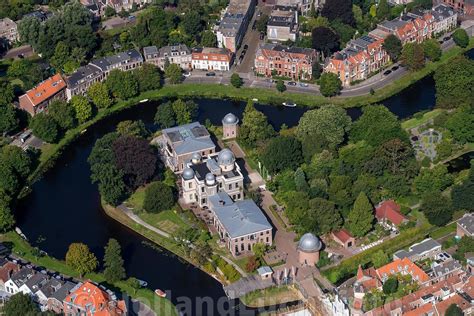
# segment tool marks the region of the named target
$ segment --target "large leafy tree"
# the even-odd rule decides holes
[[[238,73],[233,73],[231,76],[230,82],[234,87],[239,88],[243,85],[243,81],[241,77],[240,77]]]
[[[165,77],[169,80],[171,84],[176,84],[181,83],[183,79],[182,70],[179,65],[175,64],[171,64],[167,66],[165,70]]]
[[[92,272],[97,268],[98,264],[97,258],[95,256],[89,249],[88,246],[82,243],[72,243],[69,247],[66,256],[65,261],[66,259],[66,264],[73,268],[79,273],[81,277],[86,273]]]
[[[442,165],[438,165],[432,169],[428,168],[423,168],[419,174],[414,180],[413,185],[415,192],[420,194],[424,194],[430,192],[441,192],[453,183],[453,179],[452,175],[448,171],[446,165],[440,164]]]
[[[109,91],[107,87],[104,83],[98,82],[90,86],[87,92],[88,97],[90,98],[95,106],[100,109],[103,108],[107,108],[111,106],[113,102],[112,98],[109,93]]]
[[[459,28],[453,33],[452,37],[454,41],[456,44],[457,45],[463,48],[466,48],[469,44],[469,36],[466,31],[466,30]]]
[[[306,210],[307,219],[301,223],[307,230],[319,235],[323,235],[339,228],[342,224],[342,218],[339,212],[335,207],[334,203],[325,199],[320,198],[316,198],[309,201],[309,207],[307,211]]]
[[[3,105],[0,104],[0,132],[1,134],[6,133],[15,129],[18,128],[19,121],[15,112],[15,110],[12,105],[9,104]]]
[[[425,57],[424,50],[422,45],[417,43],[406,43],[403,47],[400,60],[402,64],[410,70],[414,71],[419,70],[424,67],[425,61]]]
[[[465,105],[474,106],[474,62],[463,56],[460,56],[441,66],[436,70],[434,75],[436,90],[436,102],[437,106],[445,108],[453,108]]]
[[[357,198],[352,209],[348,215],[346,225],[349,230],[354,236],[359,237],[365,236],[373,227],[374,220],[374,216],[373,207],[370,202],[365,193],[361,192]]]
[[[23,87],[26,91],[31,88],[38,83],[43,80],[43,72],[38,63],[35,63],[28,59],[17,59],[9,66],[7,71],[7,75],[11,80],[16,79],[20,79],[23,83]]]
[[[58,140],[59,136],[59,127],[55,120],[50,116],[44,113],[39,113],[33,117],[30,123],[30,127],[32,130],[34,135],[45,141],[49,143],[54,143]]]
[[[120,122],[117,126],[116,131],[121,135],[127,135],[137,137],[146,138],[149,133],[146,128],[145,124],[140,120],[136,121],[127,120]]]
[[[422,201],[421,208],[422,212],[424,213],[430,224],[438,226],[443,226],[447,224],[452,219],[453,213],[453,209],[452,204],[450,199],[442,195],[438,192],[433,192],[425,195]]]
[[[30,296],[21,292],[11,296],[5,303],[1,310],[3,315],[6,316],[31,315],[36,315],[40,313],[39,309]]]
[[[303,159],[302,154],[301,143],[295,138],[287,136],[279,136],[270,140],[262,152],[261,157],[263,163],[270,173],[277,173],[283,170],[288,169],[294,170],[301,164]]]
[[[471,165],[469,172],[468,178],[464,182],[453,187],[452,194],[452,198],[453,204],[456,209],[464,209],[474,211],[474,165]]]
[[[350,133],[350,139],[355,142],[363,140],[373,146],[377,146],[391,139],[398,138],[405,140],[407,138],[406,134],[401,127],[401,124],[395,115],[384,106],[380,105],[371,105],[363,108],[362,113],[358,120],[353,123]]]
[[[321,139],[326,143],[328,148],[336,148],[344,139],[346,133],[350,130],[351,124],[351,120],[343,108],[333,105],[328,105],[317,109],[305,112],[301,118],[297,127],[296,134],[299,139],[303,140],[308,138],[314,140]]]
[[[124,261],[122,257],[120,245],[116,239],[110,238],[107,245],[105,248],[104,259],[104,275],[107,281],[113,283],[124,279],[126,275],[124,267]]]
[[[172,108],[175,115],[177,125],[181,125],[190,123],[197,117],[198,111],[198,107],[196,103],[194,101],[190,100],[185,101],[180,99],[178,99],[172,103]]]
[[[92,117],[93,113],[92,106],[87,98],[83,96],[82,96],[77,95],[72,97],[70,104],[75,111],[75,116],[79,123],[83,123],[90,119]]]
[[[464,314],[461,308],[456,305],[454,303],[450,305],[446,310],[445,316],[463,316]]]
[[[168,128],[173,126],[176,125],[176,117],[174,112],[173,107],[171,102],[167,102],[162,104],[157,108],[157,111],[154,120],[157,125],[161,128]]]
[[[123,172],[125,183],[130,187],[134,189],[148,182],[155,174],[157,162],[157,155],[147,140],[126,135],[118,138],[113,145],[113,149],[115,161],[117,168]]]
[[[395,62],[397,62],[400,56],[402,49],[402,44],[400,40],[397,36],[391,34],[387,36],[382,45],[383,49],[387,52],[391,59]]]
[[[390,7],[387,0],[380,0],[378,3],[376,13],[378,19],[380,20],[388,18],[390,15]]]
[[[334,52],[338,50],[340,45],[338,36],[332,29],[328,27],[321,26],[313,29],[312,32],[312,47],[317,50],[321,52],[327,56]]]
[[[124,72],[117,69],[113,69],[109,74],[105,82],[107,87],[114,97],[126,100],[137,95],[139,91],[139,86],[137,80],[132,72]]]
[[[201,46],[206,47],[217,47],[217,40],[216,35],[211,31],[207,30],[203,32],[201,38]]]
[[[171,209],[175,203],[175,198],[173,190],[171,187],[162,182],[153,182],[146,188],[145,192],[145,196],[144,200],[143,205],[144,210],[148,212],[157,213],[162,211]]]
[[[384,282],[383,287],[383,292],[388,295],[392,294],[396,292],[398,288],[398,281],[396,277],[390,277]]]
[[[397,138],[388,141],[379,146],[374,153],[373,158],[366,163],[365,167],[368,172],[377,175],[381,175],[385,172],[388,172],[392,175],[400,175],[413,176],[414,174],[413,170],[411,169],[414,158],[414,153],[411,146]]]
[[[29,176],[32,169],[32,165],[33,163],[31,158],[27,152],[23,151],[20,147],[7,145],[2,148],[0,158],[3,162],[9,164],[13,169],[21,178],[25,179]]]
[[[182,26],[187,35],[188,35],[193,38],[195,38],[199,33],[202,30],[203,26],[201,19],[201,16],[197,11],[193,10],[186,13],[181,23]]]
[[[12,85],[6,81],[0,81],[0,106],[4,106],[9,105],[13,101],[14,95],[14,90]]]
[[[61,128],[61,129],[66,130],[73,128],[76,124],[76,113],[74,108],[69,104],[63,101],[59,100],[54,100],[48,107],[48,113]]]
[[[257,110],[252,102],[248,102],[246,106],[243,116],[242,123],[239,134],[240,139],[249,145],[255,145],[259,141],[264,142],[275,134],[273,127],[268,123],[267,118],[263,113]]]
[[[474,129],[472,128],[474,125],[474,108],[470,107],[471,108],[461,109],[450,115],[446,123],[446,127],[448,128],[456,142],[461,144],[470,143],[474,142]]]
[[[320,76],[319,83],[320,91],[323,96],[328,97],[332,97],[338,95],[342,89],[342,83],[338,75],[337,75],[333,73],[324,73]]]
[[[2,189],[0,189],[0,233],[4,233],[12,229],[15,223],[15,220],[12,213],[10,206],[11,201],[11,197]]]
[[[136,78],[138,79],[138,84],[140,92],[158,89],[161,88],[161,84],[162,78],[159,68],[153,64],[145,63],[139,68],[135,71]]]
[[[353,26],[355,25],[355,21],[352,9],[352,1],[346,0],[329,0],[325,2],[321,12],[321,15],[331,21],[338,19],[345,24]]]
[[[422,43],[425,56],[427,58],[431,61],[435,61],[439,60],[442,54],[442,51],[440,43],[435,39],[427,39]]]

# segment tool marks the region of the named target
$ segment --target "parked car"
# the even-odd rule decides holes
[[[183,75],[185,77],[190,77],[191,75],[191,73],[189,72],[184,72]]]
[[[297,83],[293,81],[291,81],[287,82],[287,85],[290,86],[296,86],[297,84]]]
[[[215,76],[216,75],[215,72],[208,72],[207,71],[206,76],[211,77]]]
[[[243,48],[245,50],[247,50],[249,46],[246,44],[245,44]]]
[[[449,36],[447,36],[443,38],[444,41],[448,41],[451,37]]]
[[[385,75],[389,75],[392,71],[391,70],[387,70],[383,73]]]
[[[264,33],[260,33],[260,40],[263,40],[265,35]]]
[[[391,70],[394,71],[395,71],[399,69],[399,67],[400,66],[396,65],[392,67]]]
[[[306,83],[300,83],[299,85],[302,87],[307,87],[310,86]]]

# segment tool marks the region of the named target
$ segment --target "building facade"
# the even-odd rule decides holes
[[[225,244],[233,256],[236,256],[252,252],[255,244],[259,243],[271,246],[272,242],[272,227],[263,213],[253,200],[243,200],[233,201],[226,192],[221,191],[209,197],[209,207],[212,217],[212,224],[216,229],[221,241]]]
[[[196,48],[192,50],[192,69],[204,70],[211,71],[229,71],[231,66],[232,60],[232,52],[224,48]]]
[[[143,49],[144,57],[145,62],[153,64],[164,70],[166,64],[176,64],[186,71],[192,69],[192,57],[191,50],[187,46],[183,44],[178,44],[180,45],[166,46],[159,49],[155,46],[146,47]]]
[[[229,113],[222,118],[223,134],[222,140],[234,139],[238,137],[239,125],[239,120],[234,114],[230,113]]]
[[[28,112],[32,116],[47,110],[47,106],[54,100],[66,100],[66,93],[65,95],[66,88],[66,83],[63,79],[59,73],[53,76],[40,83],[35,87],[28,91],[23,95],[19,97],[19,107]]]
[[[312,80],[312,68],[314,63],[316,62],[317,54],[314,49],[294,47],[289,47],[277,44],[263,44],[258,48],[255,59],[255,71],[259,74],[269,77],[275,74],[279,76],[289,77],[295,80],[299,79],[304,80]]]
[[[445,4],[440,4],[432,7],[431,13],[434,18],[433,29],[432,31],[434,36],[440,35],[455,29],[457,26],[457,21],[458,15],[456,11],[451,7]]]
[[[182,193],[183,200],[187,204],[196,203],[201,207],[209,206],[209,197],[220,192],[226,192],[234,201],[243,199],[243,176],[240,168],[235,161],[235,155],[228,149],[224,149],[217,154],[213,154],[203,157],[199,154],[195,153],[181,175]]]
[[[240,46],[247,30],[249,22],[254,14],[256,4],[256,0],[231,0],[227,8],[223,13],[219,24],[216,31],[216,35],[219,48],[225,48],[229,50],[234,54]]]
[[[286,6],[276,5],[273,9],[270,15],[267,25],[267,39],[270,41],[279,41],[284,42],[290,40],[294,42],[297,38],[298,32],[298,12],[297,7],[293,6]]]

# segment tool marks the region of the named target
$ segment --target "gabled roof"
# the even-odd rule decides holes
[[[272,227],[260,209],[253,200],[233,201],[226,192],[221,191],[216,194],[209,197],[210,208],[215,214],[218,219],[222,224],[231,238],[235,238],[259,232],[265,230],[272,229]]]
[[[452,296],[440,302],[436,303],[436,309],[438,313],[438,315],[445,315],[446,311],[450,305],[454,304],[458,306],[463,311],[467,309],[472,307],[470,303],[465,298],[460,295],[456,293]]]
[[[383,280],[394,274],[401,273],[410,274],[415,282],[423,283],[430,280],[430,277],[420,268],[410,260],[407,258],[402,259],[398,259],[386,265],[381,267],[376,270],[378,275],[381,280]]]
[[[33,106],[36,106],[47,100],[59,92],[67,86],[60,74],[56,74],[40,83],[35,87],[26,92],[26,94],[20,97],[27,97]]]
[[[349,240],[354,238],[346,229],[342,228],[341,230],[334,232],[332,232],[333,235],[342,242],[345,243]]]
[[[142,55],[135,49],[130,50],[126,51],[111,56],[105,57],[91,61],[90,64],[91,64],[99,68],[104,72],[118,65],[135,61],[143,61]]]
[[[6,262],[0,269],[0,280],[4,282],[5,282],[9,279],[12,274],[20,270],[20,266],[19,265],[12,262]]]
[[[377,219],[381,220],[382,219],[386,219],[396,225],[399,225],[408,219],[405,216],[400,213],[400,207],[395,201],[391,200],[387,200],[380,203],[376,206],[376,215]]]
[[[474,213],[468,213],[458,220],[457,224],[460,226],[471,235],[473,235],[474,233]]]

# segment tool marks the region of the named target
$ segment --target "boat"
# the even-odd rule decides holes
[[[258,102],[258,99],[257,98],[253,98],[252,101],[254,102]]]
[[[153,292],[155,292],[155,294],[163,298],[167,297],[166,296],[166,293],[159,289],[157,289]]]
[[[287,102],[283,102],[282,104],[286,107],[295,107],[297,106],[296,103],[294,103],[289,101]]]
[[[137,280],[141,287],[147,287],[148,283],[147,282],[143,280],[137,279]]]
[[[143,99],[138,102],[140,103],[144,103],[149,101],[149,99]]]
[[[80,134],[83,134],[87,132],[87,129],[85,129],[81,131]]]

